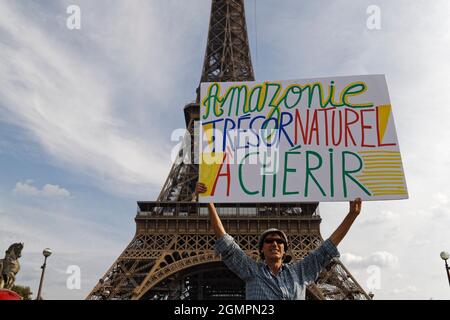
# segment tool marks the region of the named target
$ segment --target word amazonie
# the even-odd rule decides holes
[[[258,112],[262,112],[264,108],[269,107],[267,117],[270,118],[275,114],[280,116],[280,106],[289,110],[298,107],[306,107],[308,108],[321,106],[319,108],[334,107],[369,108],[374,106],[372,102],[360,103],[351,103],[350,98],[364,94],[367,90],[367,86],[365,82],[359,81],[352,82],[339,92],[339,98],[336,99],[336,89],[334,81],[331,81],[326,90],[321,82],[308,83],[303,85],[299,84],[292,84],[285,88],[279,82],[266,82],[253,86],[250,90],[247,84],[232,85],[228,88],[224,95],[219,94],[221,91],[219,83],[213,83],[209,85],[206,96],[202,101],[202,106],[206,107],[202,119],[207,120],[213,113],[215,117],[222,117],[227,110],[227,116]]]

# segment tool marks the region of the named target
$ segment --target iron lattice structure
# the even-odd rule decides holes
[[[215,240],[210,224],[206,206],[191,200],[198,177],[198,168],[195,161],[183,161],[187,159],[195,160],[196,151],[194,143],[196,136],[193,123],[199,119],[199,98],[197,89],[197,102],[186,105],[184,109],[187,130],[184,143],[157,200],[153,202],[138,202],[138,211],[135,218],[136,234],[130,243],[92,290],[87,299],[179,299],[183,300],[212,299],[245,299],[245,284],[228,269],[215,254],[213,248]],[[262,231],[273,226],[286,231],[291,245],[289,255],[291,259],[301,259],[323,242],[320,232],[321,219],[317,212],[318,203],[287,204],[229,203],[216,205],[227,232],[232,235],[248,255],[258,260],[257,241]],[[243,0],[213,0],[204,65],[201,78],[201,82],[246,81],[254,80],[246,27]],[[307,299],[371,299],[339,260],[335,260],[320,275],[318,281],[307,288]]]
[[[243,1],[239,0],[225,1],[212,0],[212,4],[208,38],[201,80],[201,82],[253,81],[254,76],[250,53]]]

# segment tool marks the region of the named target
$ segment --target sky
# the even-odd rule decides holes
[[[30,286],[36,296],[43,261],[42,250],[48,246],[54,253],[48,258],[43,293],[45,299],[84,299],[131,240],[135,231],[136,200],[155,200],[170,170],[172,153],[178,143],[171,133],[184,127],[183,106],[193,101],[200,78],[207,37],[210,9],[210,0],[129,0],[66,1],[0,0],[0,250],[5,250],[12,242],[25,242],[16,284]],[[378,299],[450,299],[450,292],[440,251],[450,251],[450,189],[447,180],[450,175],[450,157],[448,148],[450,108],[447,100],[450,70],[450,1],[398,0],[394,1],[308,0],[295,1],[245,0],[247,25],[256,80],[275,80],[370,74],[386,74],[409,194],[408,200],[364,202],[361,214],[339,247],[342,261],[361,285]],[[348,212],[348,203],[320,203],[322,236],[327,239]],[[69,29],[67,7],[77,5],[81,11],[81,29]],[[74,270],[80,270],[81,288],[68,285]],[[379,26],[373,27],[373,5],[379,12]]]

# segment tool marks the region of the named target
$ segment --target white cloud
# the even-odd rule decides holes
[[[395,278],[400,279],[404,279],[405,278],[404,274],[400,273],[396,273],[394,276]]]
[[[449,223],[450,221],[450,209],[448,205],[449,201],[448,193],[446,193],[438,192],[437,194],[433,195],[434,201],[431,203],[430,208],[431,217],[442,223],[442,222],[446,222],[447,219]]]
[[[23,15],[32,13],[17,9],[15,2],[1,1],[0,6],[0,31],[3,38],[15,40],[2,42],[0,53],[0,99],[2,103],[0,118],[23,128],[34,142],[39,143],[58,165],[86,176],[99,187],[108,191],[123,194],[148,194],[150,188],[162,185],[170,167],[170,145],[164,143],[169,137],[161,135],[157,117],[168,107],[162,104],[173,88],[163,87],[172,81],[163,81],[158,77],[166,72],[164,66],[169,65],[174,68],[172,58],[162,61],[150,56],[162,53],[153,49],[153,42],[164,48],[164,43],[172,43],[171,40],[149,41],[142,39],[146,33],[159,34],[156,27],[160,19],[155,9],[144,3],[110,5],[111,15],[100,14],[106,21],[95,21],[100,25],[116,15],[122,16],[121,7],[130,15],[146,12],[150,15],[141,19],[142,25],[131,27],[126,24],[112,24],[113,29],[97,28],[80,40],[87,45],[105,30],[114,30],[94,46],[88,56],[72,49],[71,43],[48,35],[56,27],[61,34],[74,35],[65,29],[65,24],[49,26]],[[122,92],[121,85],[131,86],[130,82],[137,83],[141,91],[141,97],[133,96],[131,92]],[[142,47],[127,51],[121,39],[130,39],[127,35],[133,35],[132,44],[140,43]],[[150,66],[142,67],[144,57],[153,62]],[[154,96],[143,95],[150,90]],[[141,31],[137,34],[132,31],[136,28]],[[178,113],[182,124],[182,111]],[[93,27],[84,24],[83,28]],[[141,112],[144,105],[146,113]],[[122,19],[116,18],[114,23]],[[113,73],[120,70],[119,75]],[[125,70],[130,74],[125,76]]]
[[[356,255],[349,253],[345,253],[341,255],[341,260],[347,265],[360,265],[364,260],[365,259],[361,256]]]
[[[437,194],[432,197],[439,203],[442,204],[447,204],[449,202],[449,198],[448,194],[445,194],[441,192],[438,192]]]
[[[42,191],[42,195],[50,197],[54,196],[61,197],[68,197],[70,196],[70,192],[64,188],[62,188],[57,185],[46,184],[43,188]]]
[[[373,265],[383,268],[391,268],[395,267],[398,263],[399,259],[394,255],[386,251],[379,251],[373,253],[366,257],[355,255],[350,253],[346,253],[342,254],[341,259],[344,263],[346,265],[350,267],[357,268],[366,268]]]
[[[15,187],[13,190],[13,192],[14,194],[31,196],[36,196],[40,194],[40,191],[35,187],[30,184],[31,182],[28,181],[24,183],[20,182],[17,182]]]
[[[50,197],[62,197],[62,198],[72,196],[68,190],[57,185],[47,184],[40,190],[32,184],[33,182],[32,180],[28,180],[24,182],[17,182],[15,187],[12,192],[17,195],[33,196]]]
[[[374,213],[372,214],[361,222],[362,225],[374,225],[385,224],[385,225],[395,219],[395,218],[399,216],[395,214],[391,211],[387,210],[383,210],[379,213]]]
[[[411,244],[411,246],[418,247],[425,246],[427,246],[433,243],[432,242],[430,239],[414,239]]]

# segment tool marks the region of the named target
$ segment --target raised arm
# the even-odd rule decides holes
[[[214,202],[213,204],[212,202],[208,204],[209,217],[217,240],[218,239],[222,237],[222,236],[226,234],[225,230],[223,226],[220,218],[215,207]],[[207,187],[202,183],[197,183],[196,189],[196,193],[203,193],[207,191]]]
[[[354,221],[359,214],[361,210],[362,203],[360,198],[358,198],[354,200],[356,201],[351,201],[349,207],[350,207],[349,212],[343,221],[330,237],[331,242],[336,246],[340,243],[345,236],[352,225]]]

